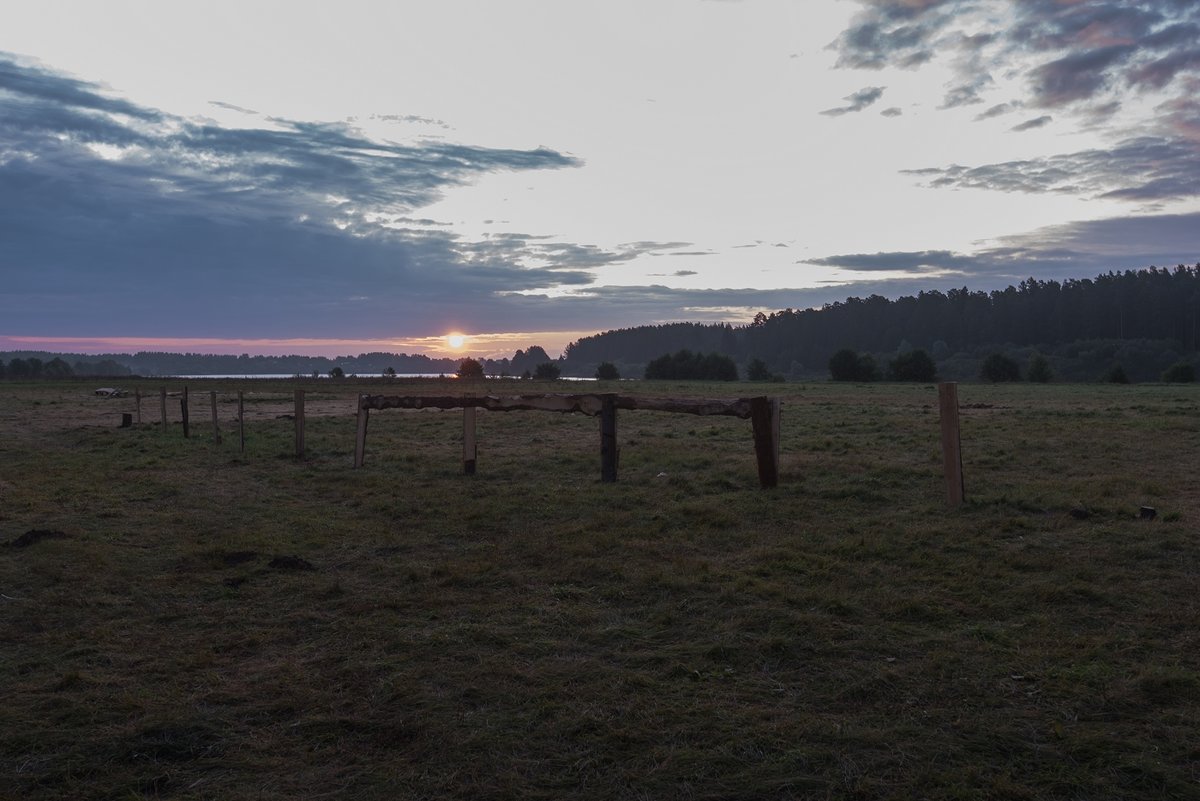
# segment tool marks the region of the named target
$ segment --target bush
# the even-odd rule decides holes
[[[984,380],[994,383],[1001,382],[1013,382],[1020,381],[1020,372],[1018,364],[1012,359],[1000,353],[992,353],[984,359],[980,371],[980,377]]]
[[[771,381],[774,377],[763,360],[756,358],[749,363],[747,370],[747,379],[750,381]]]
[[[339,366],[334,366],[329,372],[329,377],[335,379],[340,379],[344,377],[344,373],[343,369]]]
[[[1027,378],[1029,382],[1046,383],[1052,380],[1053,375],[1046,357],[1041,354],[1036,353],[1031,357],[1027,372]]]
[[[1124,384],[1129,384],[1130,380],[1122,366],[1118,364],[1113,367],[1106,375],[1104,380],[1109,383]]]
[[[936,380],[936,366],[931,357],[923,350],[918,349],[905,354],[899,355],[889,363],[888,378],[893,381],[932,382]]]
[[[619,380],[620,376],[618,369],[612,362],[603,362],[596,368],[595,378],[602,380]]]
[[[460,379],[481,379],[485,376],[482,364],[473,358],[467,357],[461,361],[458,369],[457,374]]]
[[[841,349],[829,359],[829,367],[831,379],[835,381],[850,381],[869,382],[877,379],[877,369],[873,358],[868,355],[860,355],[850,349]]]
[[[644,378],[652,380],[697,380],[736,381],[738,377],[736,365],[730,357],[715,353],[705,354],[684,349],[674,354],[666,354],[650,362],[645,369]]]
[[[534,370],[533,377],[540,380],[553,380],[558,379],[561,373],[559,366],[552,362],[544,362],[536,366]]]
[[[1167,369],[1162,375],[1162,381],[1170,383],[1193,383],[1196,379],[1195,368],[1191,363],[1183,362],[1178,362]]]

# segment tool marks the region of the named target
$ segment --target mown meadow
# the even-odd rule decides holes
[[[157,382],[126,382],[144,392],[141,426],[117,427],[132,398],[95,398],[91,382],[0,383],[0,798],[43,799],[739,799],[1191,799],[1200,797],[1200,491],[1200,387],[1172,385],[961,385],[966,506],[946,508],[934,385],[455,382],[451,381],[192,381],[192,436],[184,440],[174,397],[166,430],[158,423]],[[674,397],[778,396],[783,400],[781,486],[759,490],[749,421],[648,412],[619,414],[620,480],[601,484],[597,420],[577,415],[479,412],[478,473],[462,475],[461,412],[373,412],[365,467],[352,470],[356,393],[421,394],[587,391],[592,389]],[[294,459],[292,387],[307,388],[306,460]],[[217,389],[223,442],[212,442],[207,391]],[[239,450],[234,392],[246,393],[246,450]]]

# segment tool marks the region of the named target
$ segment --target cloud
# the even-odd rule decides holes
[[[1030,161],[930,168],[934,186],[968,186],[1016,191],[1052,191],[1154,202],[1200,197],[1200,118],[1194,98],[1200,81],[1200,3],[1171,0],[952,0],[857,0],[860,10],[831,46],[838,53],[838,67],[873,70],[918,68],[928,61],[943,59],[954,76],[940,108],[944,110],[985,102],[998,74],[1005,77],[1004,92],[1021,91],[1024,96],[991,105],[974,119],[982,122],[1023,107],[1045,112],[1011,128],[1022,132],[1048,124],[1053,116],[1073,117],[1108,139],[1112,147]],[[1136,133],[1116,120],[1125,106],[1152,111],[1139,118]],[[1169,161],[1145,161],[1152,155]]]
[[[886,87],[866,87],[842,99],[849,101],[846,106],[828,109],[819,113],[829,116],[840,116],[848,113],[859,112],[872,105],[881,98]]]
[[[696,275],[698,274],[697,271],[691,270],[678,270],[673,273],[674,276],[679,277],[686,277]]]
[[[880,112],[881,116],[890,117],[897,117],[902,115],[903,113],[902,109],[895,107],[892,107],[885,109]]]
[[[1044,115],[1031,119],[1014,126],[1010,130],[1016,132],[1021,132],[1041,128],[1052,122],[1053,117],[1049,115]]]

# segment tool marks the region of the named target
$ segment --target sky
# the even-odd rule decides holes
[[[1063,280],[1115,270],[1200,263],[1200,4],[1191,0],[492,0],[179,3],[63,0],[8,7],[0,34],[0,348],[85,352],[169,351],[333,355],[371,351],[498,356],[537,344],[554,354],[575,338],[610,329],[683,320],[747,323],[757,311],[812,307],[846,298],[953,288],[996,289],[1030,278]]]

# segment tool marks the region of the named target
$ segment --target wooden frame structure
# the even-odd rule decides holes
[[[610,394],[548,394],[504,397],[498,396],[401,396],[359,395],[356,443],[353,465],[356,469],[364,464],[368,418],[370,410],[399,409],[464,409],[464,473],[475,473],[475,410],[504,411],[531,410],[586,414],[600,419],[601,481],[608,483],[615,482],[617,474],[616,410],[640,410],[707,415],[731,416],[752,421],[760,486],[770,488],[778,485],[781,401],[764,396],[739,399],[691,399],[651,398]]]

